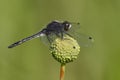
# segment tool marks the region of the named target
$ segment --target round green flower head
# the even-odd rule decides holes
[[[77,60],[77,57],[80,51],[80,47],[76,40],[73,38],[67,35],[66,35],[62,38],[64,39],[58,38],[57,38],[52,42],[50,46],[51,50],[51,53],[54,58],[59,62],[64,64],[67,63],[74,61],[76,58]]]

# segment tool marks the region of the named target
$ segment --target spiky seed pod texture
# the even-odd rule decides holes
[[[66,35],[62,38],[64,39],[58,38],[56,38],[52,43],[50,46],[51,53],[54,58],[55,59],[59,62],[63,64],[65,64],[71,62],[72,62],[77,59],[78,55],[80,52],[80,47],[77,41],[73,38],[67,35]]]

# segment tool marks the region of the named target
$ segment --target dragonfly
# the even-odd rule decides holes
[[[67,35],[72,37],[76,39],[80,46],[82,45],[84,46],[88,46],[92,44],[93,42],[93,38],[91,36],[80,33],[79,29],[80,31],[80,23],[75,23],[67,21],[61,21],[53,20],[55,21],[51,21],[48,25],[47,23],[47,26],[40,31],[28,37],[22,39],[8,46],[8,48],[12,48],[17,46],[20,45],[25,42],[33,39],[36,38],[45,36],[48,42],[51,43],[54,39],[56,37],[52,38],[54,37],[52,36],[56,36],[57,39],[58,37],[62,39],[64,38],[64,35]]]

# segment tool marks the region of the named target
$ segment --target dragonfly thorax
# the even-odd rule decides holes
[[[69,31],[70,27],[71,29],[71,24],[69,22],[65,21],[64,22],[52,21],[52,22],[48,24],[46,28],[41,31],[47,35],[52,34],[50,33],[60,34],[58,33],[63,33]]]

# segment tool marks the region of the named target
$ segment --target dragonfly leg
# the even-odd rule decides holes
[[[47,38],[50,44],[54,41],[49,37],[49,36],[48,34],[47,37]]]
[[[63,39],[63,33],[61,31],[61,39]]]
[[[66,32],[63,32],[66,34],[71,37],[73,37],[73,36]]]

